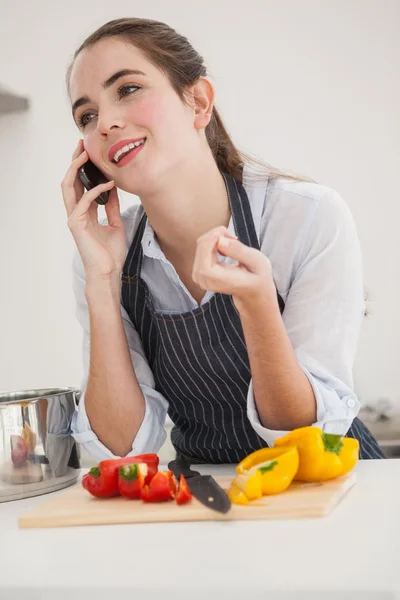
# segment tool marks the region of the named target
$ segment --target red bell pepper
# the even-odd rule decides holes
[[[82,479],[82,487],[86,490],[92,495],[98,498],[104,498],[111,497],[116,495],[109,486],[105,486],[103,477],[100,475],[100,471],[98,466],[91,468],[89,473],[85,474]]]
[[[164,472],[162,471],[156,474],[152,479],[149,484],[144,486],[141,493],[141,499],[145,502],[159,502],[174,499],[176,488],[176,479],[171,471]]]
[[[176,494],[176,501],[178,505],[183,504],[188,502],[192,499],[192,495],[189,488],[186,480],[183,474],[181,474],[180,477],[178,490]]]
[[[131,499],[140,499],[142,490],[147,474],[148,468],[145,463],[135,464],[127,465],[119,468],[118,477],[118,487],[121,496]]]
[[[145,463],[148,467],[147,475],[145,479],[145,483],[149,483],[158,470],[159,459],[156,454],[144,454],[136,456],[131,456],[117,459],[113,459],[101,461],[97,467],[93,467],[88,474],[83,477],[82,484],[85,489],[94,496],[100,498],[111,497],[119,495],[118,482],[118,471],[120,467],[132,464]]]
[[[155,454],[149,454],[151,453],[134,456],[128,456],[123,458],[106,460],[100,462],[99,465],[100,471],[111,475],[118,478],[118,469],[122,466],[138,463],[145,463],[148,467],[148,472],[145,481],[147,485],[158,471],[159,457]]]

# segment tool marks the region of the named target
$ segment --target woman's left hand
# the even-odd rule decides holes
[[[242,243],[234,236],[228,232],[227,228],[222,226],[209,231],[198,239],[192,274],[193,280],[205,290],[231,295],[239,312],[242,305],[248,306],[255,302],[264,302],[270,298],[276,299],[276,291],[273,279],[270,261],[260,250],[252,248]],[[218,253],[236,260],[235,264],[218,261]]]

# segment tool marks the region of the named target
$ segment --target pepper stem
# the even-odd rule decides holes
[[[119,473],[122,477],[128,481],[133,481],[137,479],[139,474],[139,469],[138,464],[134,463],[136,464],[132,464],[120,467],[119,472]]]
[[[95,478],[100,476],[100,471],[98,466],[96,466],[90,469],[89,473],[92,477],[96,477]]]
[[[322,433],[322,439],[325,447],[325,451],[333,453],[339,455],[340,452],[343,446],[342,438],[343,436],[335,434]]]
[[[269,471],[272,471],[278,463],[278,461],[277,460],[273,460],[269,462],[269,463],[258,468],[262,475],[263,474]]]

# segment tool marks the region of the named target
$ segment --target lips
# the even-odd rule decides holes
[[[110,162],[114,162],[113,158],[118,150],[129,144],[135,143],[140,141],[146,138],[140,137],[142,138],[130,139],[122,140],[111,146],[108,152],[108,158]]]
[[[133,160],[137,155],[143,148],[145,144],[144,141],[143,143],[134,148],[128,152],[119,159],[117,163],[113,163],[117,168],[121,168],[123,167]]]

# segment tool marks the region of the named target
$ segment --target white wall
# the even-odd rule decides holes
[[[78,385],[81,377],[80,330],[75,320],[70,271],[73,242],[67,227],[59,186],[79,136],[71,119],[64,86],[64,73],[72,53],[84,37],[103,22],[120,16],[143,16],[168,22],[191,40],[205,56],[217,87],[218,105],[235,140],[242,149],[255,153],[272,163],[308,175],[339,190],[351,208],[357,224],[365,261],[365,285],[369,295],[371,316],[364,323],[355,370],[357,390],[363,403],[375,402],[378,397],[386,397],[400,406],[399,340],[400,336],[400,245],[397,238],[400,221],[399,183],[400,133],[399,119],[400,5],[399,0],[249,0],[238,2],[231,0],[165,0],[139,1],[71,0],[63,4],[49,0],[0,0],[0,82],[31,98],[31,110],[25,114],[0,117],[0,276],[0,389],[46,386]]]

